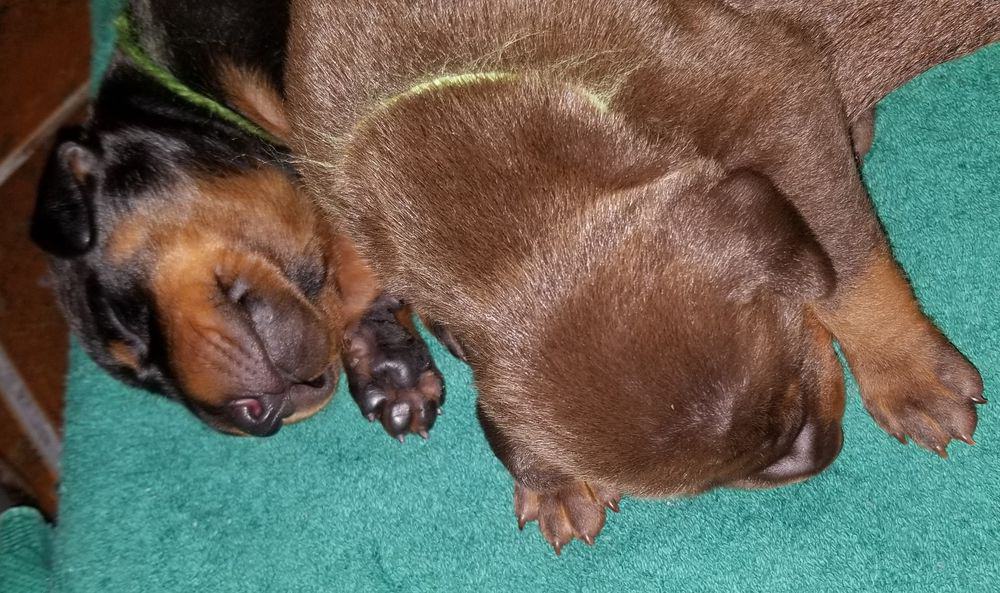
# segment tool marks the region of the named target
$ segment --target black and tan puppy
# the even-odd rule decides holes
[[[375,286],[352,246],[302,193],[286,152],[274,143],[285,135],[282,76],[288,12],[286,0],[202,2],[167,0],[135,0],[119,26],[119,46],[85,125],[63,132],[43,175],[32,230],[35,241],[50,253],[60,303],[83,346],[98,363],[123,381],[179,399],[204,421],[225,432],[263,436],[319,410],[333,394],[343,351],[352,392],[368,418],[378,418],[397,439],[411,431],[425,434],[436,418],[444,387],[425,345],[408,322],[408,310],[396,299],[376,298]]]
[[[557,551],[574,537],[592,542],[621,493],[650,497],[694,494],[717,486],[768,487],[805,479],[829,465],[842,445],[843,377],[831,343],[841,343],[872,416],[888,432],[943,454],[951,438],[971,443],[984,387],[977,371],[921,312],[887,245],[859,175],[854,154],[866,146],[865,114],[882,95],[924,69],[1000,37],[1000,4],[974,1],[743,2],[626,0],[578,1],[549,0],[424,3],[293,0],[287,85],[293,147],[302,154],[304,180],[314,197],[347,222],[346,229],[387,289],[447,326],[464,349],[479,387],[479,415],[493,449],[515,478],[515,510],[520,523],[534,519]]]

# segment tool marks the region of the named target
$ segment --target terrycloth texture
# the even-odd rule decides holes
[[[37,510],[25,507],[18,507],[7,510],[0,518],[0,593],[40,593],[48,590],[51,559],[51,530]]]
[[[903,447],[879,430],[861,408],[855,384],[849,385],[845,451],[827,472],[806,483],[769,492],[718,491],[695,499],[666,502],[624,501],[592,549],[575,542],[557,559],[532,525],[519,534],[511,510],[511,481],[489,451],[475,422],[470,374],[438,347],[434,352],[448,381],[449,401],[429,443],[411,439],[401,446],[364,421],[343,389],[324,412],[267,440],[237,439],[214,434],[177,405],[119,386],[74,350],[69,385],[61,515],[55,542],[56,590],[93,593],[168,591],[577,591],[834,592],[881,591],[977,593],[996,590],[1000,533],[1000,422],[994,403],[982,408],[977,446],[953,445],[949,461],[912,447]],[[1000,255],[1000,45],[930,72],[886,100],[879,109],[876,145],[866,162],[866,175],[893,243],[928,312],[983,372],[988,396],[1000,394],[1000,300],[996,299]]]

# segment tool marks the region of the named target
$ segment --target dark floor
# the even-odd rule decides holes
[[[48,288],[44,256],[28,241],[28,222],[34,201],[35,189],[54,130],[61,124],[84,116],[80,101],[85,97],[89,57],[89,21],[87,0],[0,0],[0,146],[0,333],[0,343],[47,419],[58,428],[61,418],[68,341],[66,327],[58,313]],[[45,466],[10,409],[0,403],[0,485],[9,491],[0,495],[0,505],[28,500],[51,516],[55,516],[57,475]]]

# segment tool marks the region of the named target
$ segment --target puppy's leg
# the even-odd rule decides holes
[[[464,362],[468,362],[467,356],[463,347],[461,344],[444,324],[427,318],[421,315],[421,319],[424,324],[439,342],[446,347],[453,356]]]
[[[982,380],[977,370],[947,339],[921,311],[908,283],[886,249],[879,249],[867,266],[848,286],[839,290],[834,302],[818,307],[815,312],[840,343],[859,385],[866,408],[881,427],[905,444],[907,437],[942,456],[946,456],[946,446],[952,438],[971,444],[977,421],[975,405],[985,403]]]
[[[816,302],[813,309],[821,322],[840,343],[859,384],[865,405],[880,426],[900,440],[907,438],[943,456],[952,437],[971,443],[976,423],[975,403],[983,403],[981,376],[921,311],[910,287],[894,259],[856,167],[849,135],[840,142],[801,144],[790,150],[802,158],[793,161],[800,170],[776,167],[773,172],[823,246],[836,271],[837,284],[833,294]],[[829,113],[823,117],[801,116],[812,128],[802,128],[804,137],[838,137],[841,124],[848,123],[832,102]],[[855,130],[855,146],[863,149],[863,132]],[[816,108],[812,114],[820,114],[824,108]]]
[[[350,391],[365,416],[371,421],[378,418],[389,435],[402,441],[407,432],[417,433],[426,438],[437,417],[444,402],[444,383],[440,373],[434,364],[427,346],[413,325],[410,308],[397,299],[382,294],[358,321],[345,333],[344,366]]]
[[[514,510],[520,530],[530,521],[538,521],[540,531],[559,556],[564,546],[575,538],[592,545],[605,524],[607,508],[618,512],[621,495],[614,489],[608,486],[572,478],[545,463],[507,438],[492,419],[477,404],[477,415],[492,449],[514,478]]]
[[[850,124],[850,128],[851,138],[857,162],[860,167],[863,162],[865,157],[871,148],[874,140],[875,112],[874,108],[871,108],[858,115]]]

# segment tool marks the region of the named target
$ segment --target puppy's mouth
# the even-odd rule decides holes
[[[327,370],[311,380],[293,384],[281,393],[261,393],[236,397],[220,408],[213,410],[207,414],[199,414],[211,425],[223,432],[244,436],[266,437],[275,434],[283,425],[297,422],[315,414],[331,400],[336,386],[337,369],[332,364]]]
[[[312,416],[324,407],[331,400],[336,388],[338,369],[332,364],[324,373],[309,381],[295,385],[289,390],[288,399],[292,405],[292,412],[283,419],[284,424],[291,424]]]

